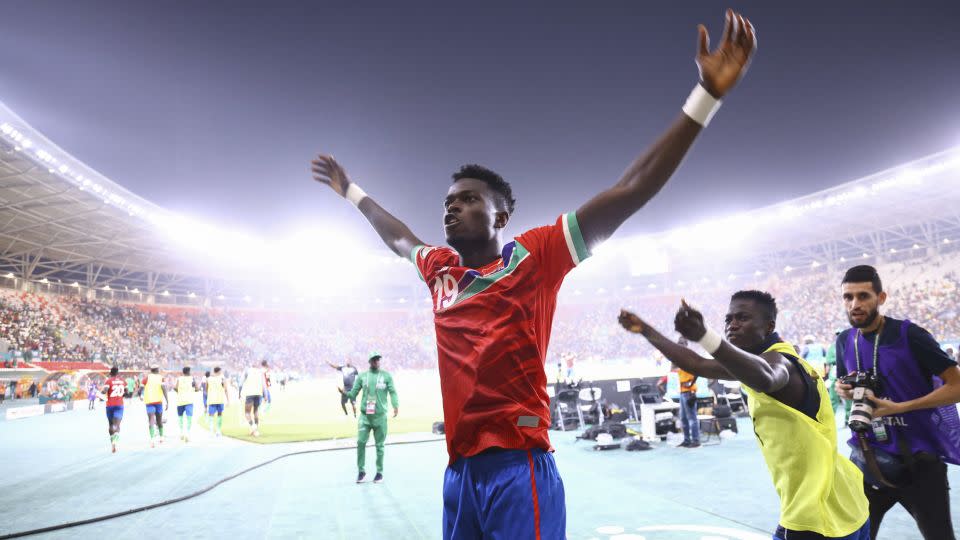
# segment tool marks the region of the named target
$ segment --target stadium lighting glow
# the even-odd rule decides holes
[[[863,253],[861,257],[865,259],[869,257],[867,253]]]
[[[168,290],[164,290],[161,294],[163,296],[168,297],[170,296],[170,292]]]
[[[109,285],[104,285],[102,289],[102,290],[107,291],[111,291],[111,289]]]
[[[138,288],[134,288],[131,292],[135,294],[139,294],[140,292]]]
[[[625,285],[623,289],[625,291],[632,291],[632,287],[629,285]]]
[[[602,288],[597,289],[597,294],[605,294],[607,290],[601,287]]]
[[[785,265],[784,271],[789,273],[790,272],[791,272],[793,268],[791,266],[787,265],[786,267]]]
[[[842,262],[846,262],[846,258],[843,256],[841,256],[840,261]]]
[[[45,277],[40,280],[40,283],[44,284],[48,284],[49,282],[49,280]]]
[[[762,271],[758,270],[754,272],[754,276],[760,276],[764,273]]]
[[[224,300],[225,298],[226,297],[222,294],[221,294],[217,296],[218,301],[219,300]]]
[[[950,239],[949,238],[945,238],[943,241],[944,244],[948,244],[950,243]]]
[[[650,283],[648,286],[649,289],[656,289],[657,287],[657,285],[653,283]]]
[[[898,253],[896,252],[898,251],[894,248],[890,248],[889,252],[892,254]]]
[[[71,287],[75,288],[79,288],[79,283],[75,281],[75,282],[72,283]]]
[[[13,273],[11,272],[10,272],[6,274],[7,279],[8,278],[12,278],[11,279],[15,277]]]
[[[252,300],[253,299],[249,296],[244,296],[244,298],[243,298],[245,302],[250,303]]]
[[[917,244],[913,244],[912,248],[915,249],[919,249],[920,246]]]
[[[814,268],[818,268],[820,265],[821,264],[817,261],[813,261],[811,264],[811,267]]]
[[[188,298],[196,298],[196,294],[193,292],[191,292],[188,294]]]
[[[404,304],[408,301],[404,298],[401,298],[397,301],[401,304]]]

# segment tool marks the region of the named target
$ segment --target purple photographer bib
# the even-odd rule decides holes
[[[918,410],[883,418],[889,435],[887,442],[879,443],[871,429],[866,435],[871,445],[896,455],[901,455],[899,439],[905,432],[908,445],[913,453],[926,452],[939,456],[949,463],[960,465],[960,417],[954,404],[938,408]],[[890,345],[880,345],[878,352],[878,368],[883,388],[880,397],[899,402],[913,400],[928,394],[943,384],[938,377],[928,378],[909,348],[907,333],[911,321],[905,320],[901,324],[899,340]],[[860,369],[866,371],[873,368],[873,341],[866,339],[853,329],[848,335],[843,361],[848,373],[857,371],[855,340],[859,339]],[[848,444],[856,446],[856,436],[852,436]]]

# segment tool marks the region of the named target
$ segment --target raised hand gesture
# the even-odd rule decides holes
[[[326,155],[320,155],[311,162],[311,168],[314,180],[329,186],[341,197],[345,197],[348,188],[351,182],[346,172],[343,168],[332,156]]]
[[[698,25],[699,43],[696,60],[704,88],[716,98],[721,98],[732,89],[747,70],[751,58],[757,47],[756,33],[750,21],[728,9],[726,13],[725,31],[719,45],[712,53],[709,49],[710,45],[708,33],[704,25]]]
[[[705,327],[702,313],[688,305],[685,300],[681,300],[681,305],[675,317],[675,329],[684,337],[690,341],[696,342],[703,338],[706,333],[706,327]]]
[[[623,328],[630,332],[640,334],[646,326],[646,323],[637,315],[625,309],[621,309],[620,313],[618,317],[618,321]]]

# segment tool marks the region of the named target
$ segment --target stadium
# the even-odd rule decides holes
[[[0,464],[0,538],[82,536],[209,538],[441,538],[446,452],[433,296],[413,265],[386,249],[359,247],[327,231],[305,230],[288,238],[251,234],[165,209],[83,162],[0,101]],[[566,491],[567,539],[768,539],[778,519],[778,492],[771,485],[739,385],[697,377],[696,412],[704,448],[680,454],[679,381],[664,353],[617,324],[621,308],[640,314],[650,326],[671,332],[681,298],[701,311],[705,322],[720,327],[734,290],[769,291],[778,304],[777,333],[803,353],[830,349],[840,331],[851,327],[840,294],[841,278],[851,265],[872,265],[882,277],[888,297],[883,314],[925,327],[954,361],[960,356],[960,147],[930,150],[890,169],[867,166],[857,178],[836,178],[832,187],[772,204],[648,233],[618,235],[600,245],[562,282],[545,360],[551,439]],[[380,356],[401,397],[386,439],[386,482],[355,487],[357,413],[338,392],[346,383],[345,362],[363,372],[370,355]],[[103,424],[105,382],[114,366],[127,386],[122,434],[114,449]],[[141,400],[152,367],[158,372],[169,407],[156,442]],[[269,364],[257,428],[244,413],[244,386],[262,361]],[[921,538],[913,517],[898,505],[885,516],[880,539]],[[207,412],[207,371],[222,369],[226,400],[221,429]],[[192,368],[196,426],[175,419],[183,367]],[[319,235],[329,236],[327,250],[351,264],[335,264],[303,246]],[[851,434],[840,408],[835,426],[841,446]],[[589,431],[613,418],[624,430],[620,433]],[[953,524],[960,523],[960,497],[950,494]],[[960,486],[960,471],[949,466],[948,479]],[[627,451],[637,441],[645,451]],[[614,482],[629,470],[630,481]]]

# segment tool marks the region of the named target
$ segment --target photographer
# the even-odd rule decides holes
[[[837,340],[837,392],[846,399],[855,401],[850,424],[855,432],[849,443],[854,449],[851,459],[865,472],[865,491],[870,507],[871,538],[876,538],[881,521],[888,510],[899,503],[913,516],[925,540],[955,540],[950,512],[946,463],[960,464],[960,421],[954,404],[960,401],[960,368],[942,349],[930,333],[909,321],[882,316],[879,312],[887,297],[875,268],[866,265],[849,268],[842,281],[842,294],[847,315],[852,328],[839,333]],[[877,478],[870,469],[880,472],[884,478]],[[860,438],[867,447],[861,448]]]

